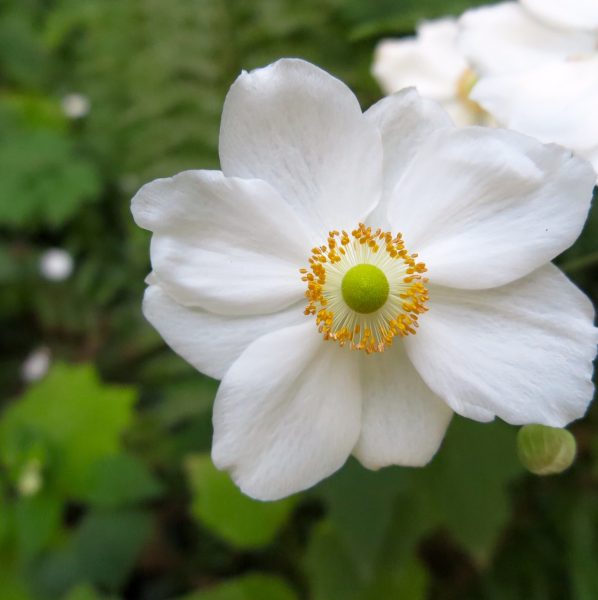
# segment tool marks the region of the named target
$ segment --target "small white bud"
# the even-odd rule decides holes
[[[72,119],[79,119],[87,115],[90,109],[90,102],[87,96],[76,93],[72,93],[64,96],[61,101],[62,110],[66,116]]]
[[[63,249],[57,248],[46,250],[40,257],[39,268],[42,276],[51,281],[61,281],[67,279],[71,274],[73,270],[73,258],[68,252]]]
[[[24,381],[29,382],[37,381],[45,376],[50,366],[51,360],[51,353],[49,348],[43,346],[32,351],[22,364],[21,369],[21,375]]]

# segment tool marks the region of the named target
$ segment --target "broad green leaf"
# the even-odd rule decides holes
[[[157,497],[161,492],[161,486],[141,461],[127,454],[121,454],[103,458],[96,462],[91,469],[89,485],[85,495],[85,500],[98,508],[115,508],[133,504]]]
[[[63,504],[60,498],[55,495],[44,490],[40,493],[30,497],[20,497],[15,504],[14,513],[16,541],[20,556],[26,561],[33,559],[39,552],[45,548],[60,528]]]
[[[464,546],[478,562],[483,564],[489,559],[499,535],[506,524],[510,515],[509,483],[524,472],[516,453],[516,429],[501,422],[482,424],[455,417],[444,442],[433,461],[428,467],[413,472],[414,490],[419,506],[431,528],[436,524],[447,529],[455,540]]]
[[[85,517],[76,533],[74,540],[74,549],[77,559],[81,576],[85,580],[112,591],[118,590],[128,576],[136,561],[143,546],[151,532],[152,518],[148,513],[136,510],[125,510],[112,512],[93,512]]]
[[[312,532],[305,560],[305,569],[308,576],[310,587],[310,599],[315,600],[359,600],[367,582],[356,566],[349,553],[346,546],[341,540],[337,529],[330,522],[326,521],[317,525]]]
[[[310,585],[310,599],[315,600],[386,600],[393,598],[411,600],[426,600],[428,590],[428,573],[413,553],[391,559],[379,560],[373,573],[365,574],[363,569],[359,567],[359,560],[349,553],[339,531],[331,521],[324,521],[317,526],[312,534],[305,561],[305,566]]]
[[[18,440],[23,437],[41,440],[51,448],[50,459],[57,479],[56,484],[67,493],[80,497],[85,496],[89,480],[91,466],[99,459],[118,452],[120,445],[120,436],[130,421],[136,394],[133,388],[101,384],[92,366],[71,366],[64,364],[56,364],[44,380],[28,389],[24,396],[10,405],[3,415],[0,424],[0,462],[18,446]]]
[[[268,575],[256,573],[237,578],[215,586],[204,591],[200,591],[184,597],[179,600],[298,600],[298,596],[293,592],[289,585],[280,578]]]
[[[256,501],[246,496],[239,490],[226,473],[218,471],[213,465],[208,455],[195,455],[189,457],[186,465],[190,485],[193,495],[191,510],[193,515],[200,523],[233,545],[242,548],[251,548],[264,546],[272,542],[292,511],[295,502],[292,498],[269,503]]]
[[[397,497],[409,484],[405,471],[398,468],[390,468],[375,472],[363,468],[357,461],[352,459],[338,472],[315,489],[314,493],[322,496],[326,502],[329,518],[349,551],[362,575],[370,576],[376,562],[392,519],[393,510]]]

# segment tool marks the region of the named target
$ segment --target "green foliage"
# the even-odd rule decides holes
[[[62,225],[75,215],[82,205],[97,196],[100,184],[94,165],[82,155],[74,140],[68,134],[66,119],[61,113],[58,102],[33,93],[0,95],[0,161],[3,167],[0,183],[0,225],[24,229],[43,226],[54,228]]]
[[[297,596],[293,592],[288,585],[278,578],[256,574],[251,574],[217,586],[208,590],[195,593],[180,599],[182,600],[296,600]]]
[[[270,544],[287,519],[296,501],[292,498],[270,503],[266,503],[253,500],[242,494],[227,474],[216,469],[207,455],[190,456],[187,462],[187,470],[193,495],[191,507],[193,515],[201,524],[210,529],[233,545],[240,548],[254,548]]]
[[[121,587],[137,558],[151,531],[152,521],[151,516],[145,512],[136,510],[123,510],[112,512],[92,512],[86,517],[77,531],[73,541],[73,550],[77,560],[79,571],[84,579],[110,590],[116,590]]]
[[[418,20],[457,13],[484,0],[255,0],[133,0],[6,0],[0,4],[0,285],[0,599],[5,600],[387,600],[593,600],[598,597],[598,505],[595,492],[598,474],[597,409],[572,427],[579,446],[578,461],[562,476],[540,479],[524,473],[516,458],[515,429],[502,423],[478,424],[455,418],[440,452],[426,469],[389,468],[370,473],[353,460],[326,481],[295,498],[273,504],[250,501],[210,462],[211,408],[218,383],[199,374],[167,348],[139,311],[145,277],[149,271],[148,236],[131,222],[129,198],[145,181],[189,168],[217,168],[219,119],[226,91],[240,71],[264,65],[286,55],[313,61],[348,82],[366,108],[381,95],[369,73],[374,45],[383,37],[412,33]],[[558,262],[595,301],[598,296],[598,211],[593,209],[580,239]],[[45,281],[37,264],[44,249],[65,247],[76,260],[74,275],[64,282]],[[26,385],[19,374],[24,357],[41,345],[50,347],[55,365],[43,381]],[[92,110],[84,118],[68,119],[60,101],[69,92],[88,96]]]
[[[0,459],[10,468],[21,469],[23,458],[38,445],[47,450],[49,466],[55,469],[57,487],[75,497],[84,497],[88,488],[91,468],[94,463],[107,455],[118,452],[120,437],[132,416],[132,409],[136,396],[134,389],[114,386],[102,386],[92,368],[87,366],[73,367],[57,364],[45,380],[30,389],[24,397],[10,406],[0,422]]]
[[[462,544],[472,557],[483,564],[487,562],[510,513],[508,483],[523,472],[516,455],[516,430],[500,422],[483,425],[455,417],[445,440],[442,450],[428,468],[413,473],[417,496],[415,501],[427,525],[444,527],[458,543]]]
[[[91,475],[85,494],[86,501],[95,507],[108,509],[131,505],[157,497],[161,492],[161,486],[140,460],[126,454],[107,456],[96,462],[90,471]]]

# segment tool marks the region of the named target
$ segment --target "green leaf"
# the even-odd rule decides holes
[[[226,473],[218,471],[213,465],[208,455],[195,455],[189,457],[186,466],[193,497],[191,510],[194,517],[203,525],[233,545],[242,548],[251,548],[264,546],[272,542],[292,510],[295,503],[295,499],[287,499],[269,503],[259,502],[244,495],[235,485]]]
[[[356,557],[352,557],[341,537],[341,533],[331,521],[325,521],[317,525],[312,534],[305,561],[305,567],[310,583],[310,600],[317,600],[387,600],[391,598],[404,598],[410,600],[426,600],[428,591],[428,575],[418,558],[412,553],[398,558],[379,560],[373,573],[365,574]]]
[[[34,496],[19,498],[15,504],[14,519],[17,547],[20,555],[25,561],[29,561],[48,545],[52,538],[60,529],[63,505],[60,499],[53,494],[44,491]]]
[[[0,479],[0,548],[1,548],[6,538],[8,537],[12,520],[11,508],[5,496],[3,485]]]
[[[99,508],[116,508],[138,503],[142,501],[154,498],[161,493],[161,486],[141,461],[127,454],[121,454],[103,458],[96,462],[91,470],[89,486],[85,494],[86,501]]]
[[[513,479],[524,472],[516,453],[516,429],[501,422],[483,424],[455,417],[444,442],[431,465],[413,473],[418,505],[430,527],[435,525],[445,527],[457,542],[463,545],[477,561],[483,564],[489,559],[498,538],[509,517],[510,509],[508,486]]]
[[[398,494],[409,485],[405,470],[397,468],[390,468],[375,472],[364,468],[353,458],[338,472],[315,489],[314,493],[321,495],[327,504],[329,518],[355,562],[356,567],[364,577],[371,575],[392,519],[395,502]]]
[[[358,600],[363,592],[366,582],[362,574],[362,570],[355,568],[355,563],[352,559],[345,545],[340,538],[338,531],[332,523],[326,521],[318,524],[312,533],[307,553],[305,559],[305,567],[310,583],[310,599],[315,600]]]
[[[3,175],[0,179],[0,197],[11,200],[0,202],[0,224],[13,227],[36,227],[40,225],[55,227],[62,225],[79,209],[82,204],[94,199],[98,192],[99,186],[98,178],[92,165],[77,153],[66,136],[60,133],[46,130],[30,131],[21,131],[3,132],[0,138],[0,162],[3,166]]]
[[[87,584],[81,584],[72,589],[64,598],[63,600],[116,600],[116,598],[112,596],[110,598],[106,596],[100,594],[91,586]]]
[[[128,510],[115,512],[95,512],[87,515],[76,533],[74,541],[74,550],[79,566],[79,572],[85,580],[113,591],[117,590],[125,581],[151,531],[153,518],[144,511]]]
[[[219,585],[205,591],[200,591],[184,597],[179,600],[296,600],[299,598],[284,581],[277,577],[260,574],[255,573],[243,576]]]
[[[1,560],[4,557],[0,557],[0,590],[2,598],[8,600],[33,600],[28,590],[25,580],[19,576],[18,572],[12,562]]]
[[[44,380],[28,389],[25,395],[6,410],[0,423],[0,462],[13,452],[24,432],[27,438],[39,439],[51,447],[50,460],[56,479],[55,484],[66,493],[78,497],[86,497],[91,465],[107,455],[116,454],[120,447],[120,436],[129,423],[132,416],[132,408],[137,394],[132,388],[101,384],[92,366],[71,366],[64,364],[56,364]]]

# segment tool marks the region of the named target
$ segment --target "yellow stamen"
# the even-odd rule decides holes
[[[393,237],[390,232],[374,231],[362,223],[350,233],[334,231],[329,232],[326,246],[313,249],[309,262],[309,269],[301,269],[302,280],[307,282],[305,315],[315,315],[316,324],[324,339],[337,341],[342,347],[346,345],[355,350],[363,350],[367,353],[381,352],[391,345],[395,336],[405,336],[416,333],[419,315],[427,310],[428,291],[424,285],[427,281],[422,275],[427,271],[424,262],[416,262],[417,254],[408,254],[400,233]],[[342,293],[342,281],[347,272],[356,266],[365,264],[377,267],[385,274],[389,284],[388,297],[382,306],[373,312],[358,312],[347,305]]]

